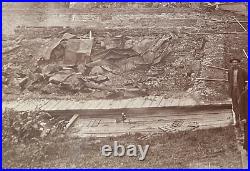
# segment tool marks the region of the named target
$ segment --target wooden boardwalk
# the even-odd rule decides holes
[[[12,109],[16,111],[33,111],[37,110],[52,111],[62,111],[69,110],[73,111],[82,110],[99,110],[122,109],[129,109],[152,108],[176,107],[187,107],[201,105],[220,105],[220,103],[211,103],[203,104],[196,101],[192,98],[184,98],[176,99],[172,98],[166,99],[160,96],[148,96],[144,97],[140,97],[128,99],[114,100],[110,99],[90,100],[85,101],[63,100],[57,100],[41,99],[35,100],[29,99],[31,100],[8,101],[3,100],[2,105],[2,110],[3,112],[8,109]],[[231,102],[228,102],[227,105],[230,105]]]
[[[149,134],[169,132],[176,133],[174,132],[201,129],[206,129],[211,128],[224,127],[233,124],[233,117],[231,109],[207,109],[205,110],[201,109],[197,110],[182,108],[184,109],[176,109],[166,108],[163,110],[158,110],[156,109],[150,112],[146,111],[143,113],[141,113],[130,111],[126,113],[127,119],[123,122],[120,120],[118,123],[117,120],[121,119],[121,113],[105,115],[91,115],[93,116],[80,115],[79,117],[72,126],[67,133],[71,136],[85,137],[90,136],[101,137],[112,136],[116,136],[124,134],[132,134],[137,132]]]

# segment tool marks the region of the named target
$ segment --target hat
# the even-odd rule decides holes
[[[240,62],[242,61],[238,58],[232,58],[230,59],[230,63],[231,63],[235,60],[239,62]]]

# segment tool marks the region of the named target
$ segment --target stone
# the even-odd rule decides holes
[[[46,66],[42,69],[42,73],[46,75],[48,74],[52,74],[57,72],[63,69],[63,67],[59,66],[56,64],[50,64]]]
[[[71,74],[55,74],[55,75],[49,78],[49,82],[55,84],[59,84],[65,81]]]
[[[83,74],[84,74],[86,70],[86,67],[82,64],[78,65],[77,68],[78,72],[79,72]]]
[[[100,75],[104,73],[104,71],[102,67],[98,66],[94,66],[91,70],[90,74],[88,75]]]
[[[50,94],[55,93],[60,91],[60,87],[57,85],[50,83],[47,85],[43,88],[42,87],[42,91],[41,89],[42,93],[46,94]]]

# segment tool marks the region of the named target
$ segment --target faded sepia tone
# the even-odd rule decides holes
[[[81,3],[77,2],[45,3],[33,2],[35,3],[3,3],[2,22],[2,75],[3,163],[3,168],[243,168],[247,167],[247,132],[247,106],[247,92],[248,48],[248,3]],[[140,148],[149,147],[143,156],[132,157],[128,155],[123,157],[115,157],[115,152],[109,157],[103,155],[102,146],[113,147],[117,142],[128,151],[130,145]],[[242,88],[238,92],[239,84]]]

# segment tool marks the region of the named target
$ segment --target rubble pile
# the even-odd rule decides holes
[[[219,18],[215,15],[216,22],[208,20],[211,16],[203,14],[196,15],[192,14],[195,19],[185,20],[184,14],[175,14],[181,16],[184,20],[173,20],[169,25],[176,25],[184,23],[189,26],[178,27],[174,28],[170,27],[166,28],[162,27],[150,28],[152,27],[130,28],[125,27],[109,29],[93,28],[93,30],[82,27],[58,27],[45,29],[44,27],[36,27],[35,31],[39,32],[39,35],[24,36],[34,32],[32,27],[29,32],[26,28],[19,28],[15,38],[5,38],[3,41],[3,92],[9,96],[16,93],[19,97],[34,94],[45,97],[77,96],[83,99],[110,98],[127,98],[139,96],[156,95],[161,96],[170,97],[174,94],[191,94],[199,99],[220,100],[227,98],[227,84],[222,81],[206,81],[206,79],[227,79],[225,71],[207,67],[207,65],[225,68],[229,67],[228,62],[230,55],[229,51],[231,46],[226,44],[232,43],[232,35],[222,34],[209,34],[213,32],[227,32],[228,23],[220,24],[226,15]],[[147,24],[150,24],[153,16],[148,16],[147,21],[144,19]],[[116,15],[110,22],[121,17],[130,16],[128,15],[120,16]],[[164,15],[159,15],[157,20],[164,19]],[[244,44],[239,41],[235,48]],[[139,20],[144,20],[140,15]],[[200,19],[205,16],[205,21]],[[136,22],[133,20],[125,20],[127,21]]]
[[[138,96],[154,95],[169,96],[169,92],[184,92],[191,93],[196,92],[197,94],[207,96],[198,91],[206,91],[206,85],[197,84],[195,78],[208,73],[203,70],[202,63],[207,63],[211,64],[208,58],[210,54],[212,61],[211,51],[214,47],[209,47],[207,41],[212,46],[217,40],[212,37],[201,35],[193,35],[176,32],[168,32],[164,35],[150,36],[138,36],[132,37],[124,35],[114,35],[108,32],[101,37],[93,37],[91,30],[90,33],[82,35],[75,35],[68,33],[61,34],[61,36],[39,41],[40,47],[36,49],[36,52],[30,52],[28,47],[23,46],[27,41],[22,40],[20,48],[5,54],[7,58],[11,58],[3,67],[3,75],[4,93],[13,93],[13,91],[37,93],[45,95],[51,94],[56,95],[80,95],[84,98],[124,98]],[[20,58],[18,66],[15,61],[17,54],[25,55],[25,57]],[[218,60],[211,63],[218,64]]]

